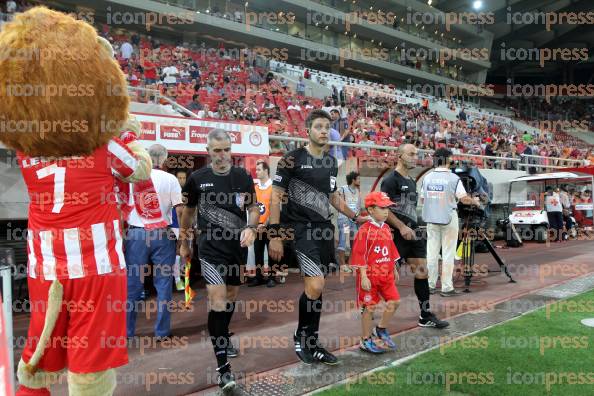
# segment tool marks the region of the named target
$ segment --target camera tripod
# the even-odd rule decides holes
[[[461,243],[462,245],[462,256],[464,268],[464,281],[465,287],[464,292],[469,294],[471,281],[473,276],[473,270],[475,258],[475,247],[477,238],[480,238],[485,244],[488,250],[498,264],[500,268],[499,270],[488,270],[488,272],[504,272],[509,279],[509,283],[516,283],[509,272],[506,264],[498,254],[482,228],[480,226],[480,218],[470,210],[466,210],[470,213],[466,214],[464,221],[463,235]]]

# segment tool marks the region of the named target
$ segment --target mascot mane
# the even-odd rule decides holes
[[[4,25],[0,34],[0,141],[10,148],[31,156],[57,157],[89,154],[119,134],[123,123],[127,120],[129,100],[125,76],[109,50],[101,40],[92,26],[65,14],[42,7],[35,7],[15,17],[13,21]]]

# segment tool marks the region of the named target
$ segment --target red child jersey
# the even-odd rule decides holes
[[[30,200],[28,226],[28,273],[31,278],[39,278],[48,280],[80,278],[90,275],[110,273],[115,269],[125,267],[117,204],[114,188],[115,180],[114,175],[124,178],[131,175],[137,167],[137,159],[127,146],[118,139],[112,139],[109,143],[97,149],[92,155],[84,157],[50,158],[30,157],[17,153],[19,163],[28,191]]]
[[[361,226],[355,237],[352,248],[350,265],[356,267],[367,267],[367,273],[368,277],[384,276],[393,274],[395,263],[400,257],[399,253],[393,241],[390,228],[385,222],[381,226],[373,221],[368,221]]]

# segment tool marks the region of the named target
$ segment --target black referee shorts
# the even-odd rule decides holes
[[[198,254],[201,266],[203,276],[206,281],[207,285],[224,285],[237,286],[241,285],[241,272],[247,260],[248,249],[241,247],[239,238],[236,240],[210,240],[209,236],[207,232],[202,232],[198,238]]]
[[[426,240],[425,233],[419,228],[412,229],[415,233],[415,240],[407,240],[403,238],[398,230],[393,230],[394,238],[394,242],[397,248],[400,255],[402,259],[417,258],[426,258]]]
[[[329,272],[329,265],[336,262],[335,252],[334,227],[332,223],[301,223],[293,224],[294,236],[293,247],[297,261],[303,274],[310,277],[321,276],[326,276]]]

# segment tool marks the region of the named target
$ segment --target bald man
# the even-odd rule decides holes
[[[430,311],[430,294],[426,257],[426,239],[418,227],[417,216],[417,204],[418,198],[415,180],[409,175],[409,171],[416,167],[418,155],[416,146],[409,144],[402,144],[397,152],[398,160],[395,170],[383,179],[381,186],[381,191],[385,192],[395,204],[391,209],[387,221],[389,225],[393,228],[394,242],[401,256],[410,266],[415,275],[414,284],[415,293],[418,299],[421,312],[418,323],[421,327],[445,328],[449,326],[448,322],[440,320]]]

